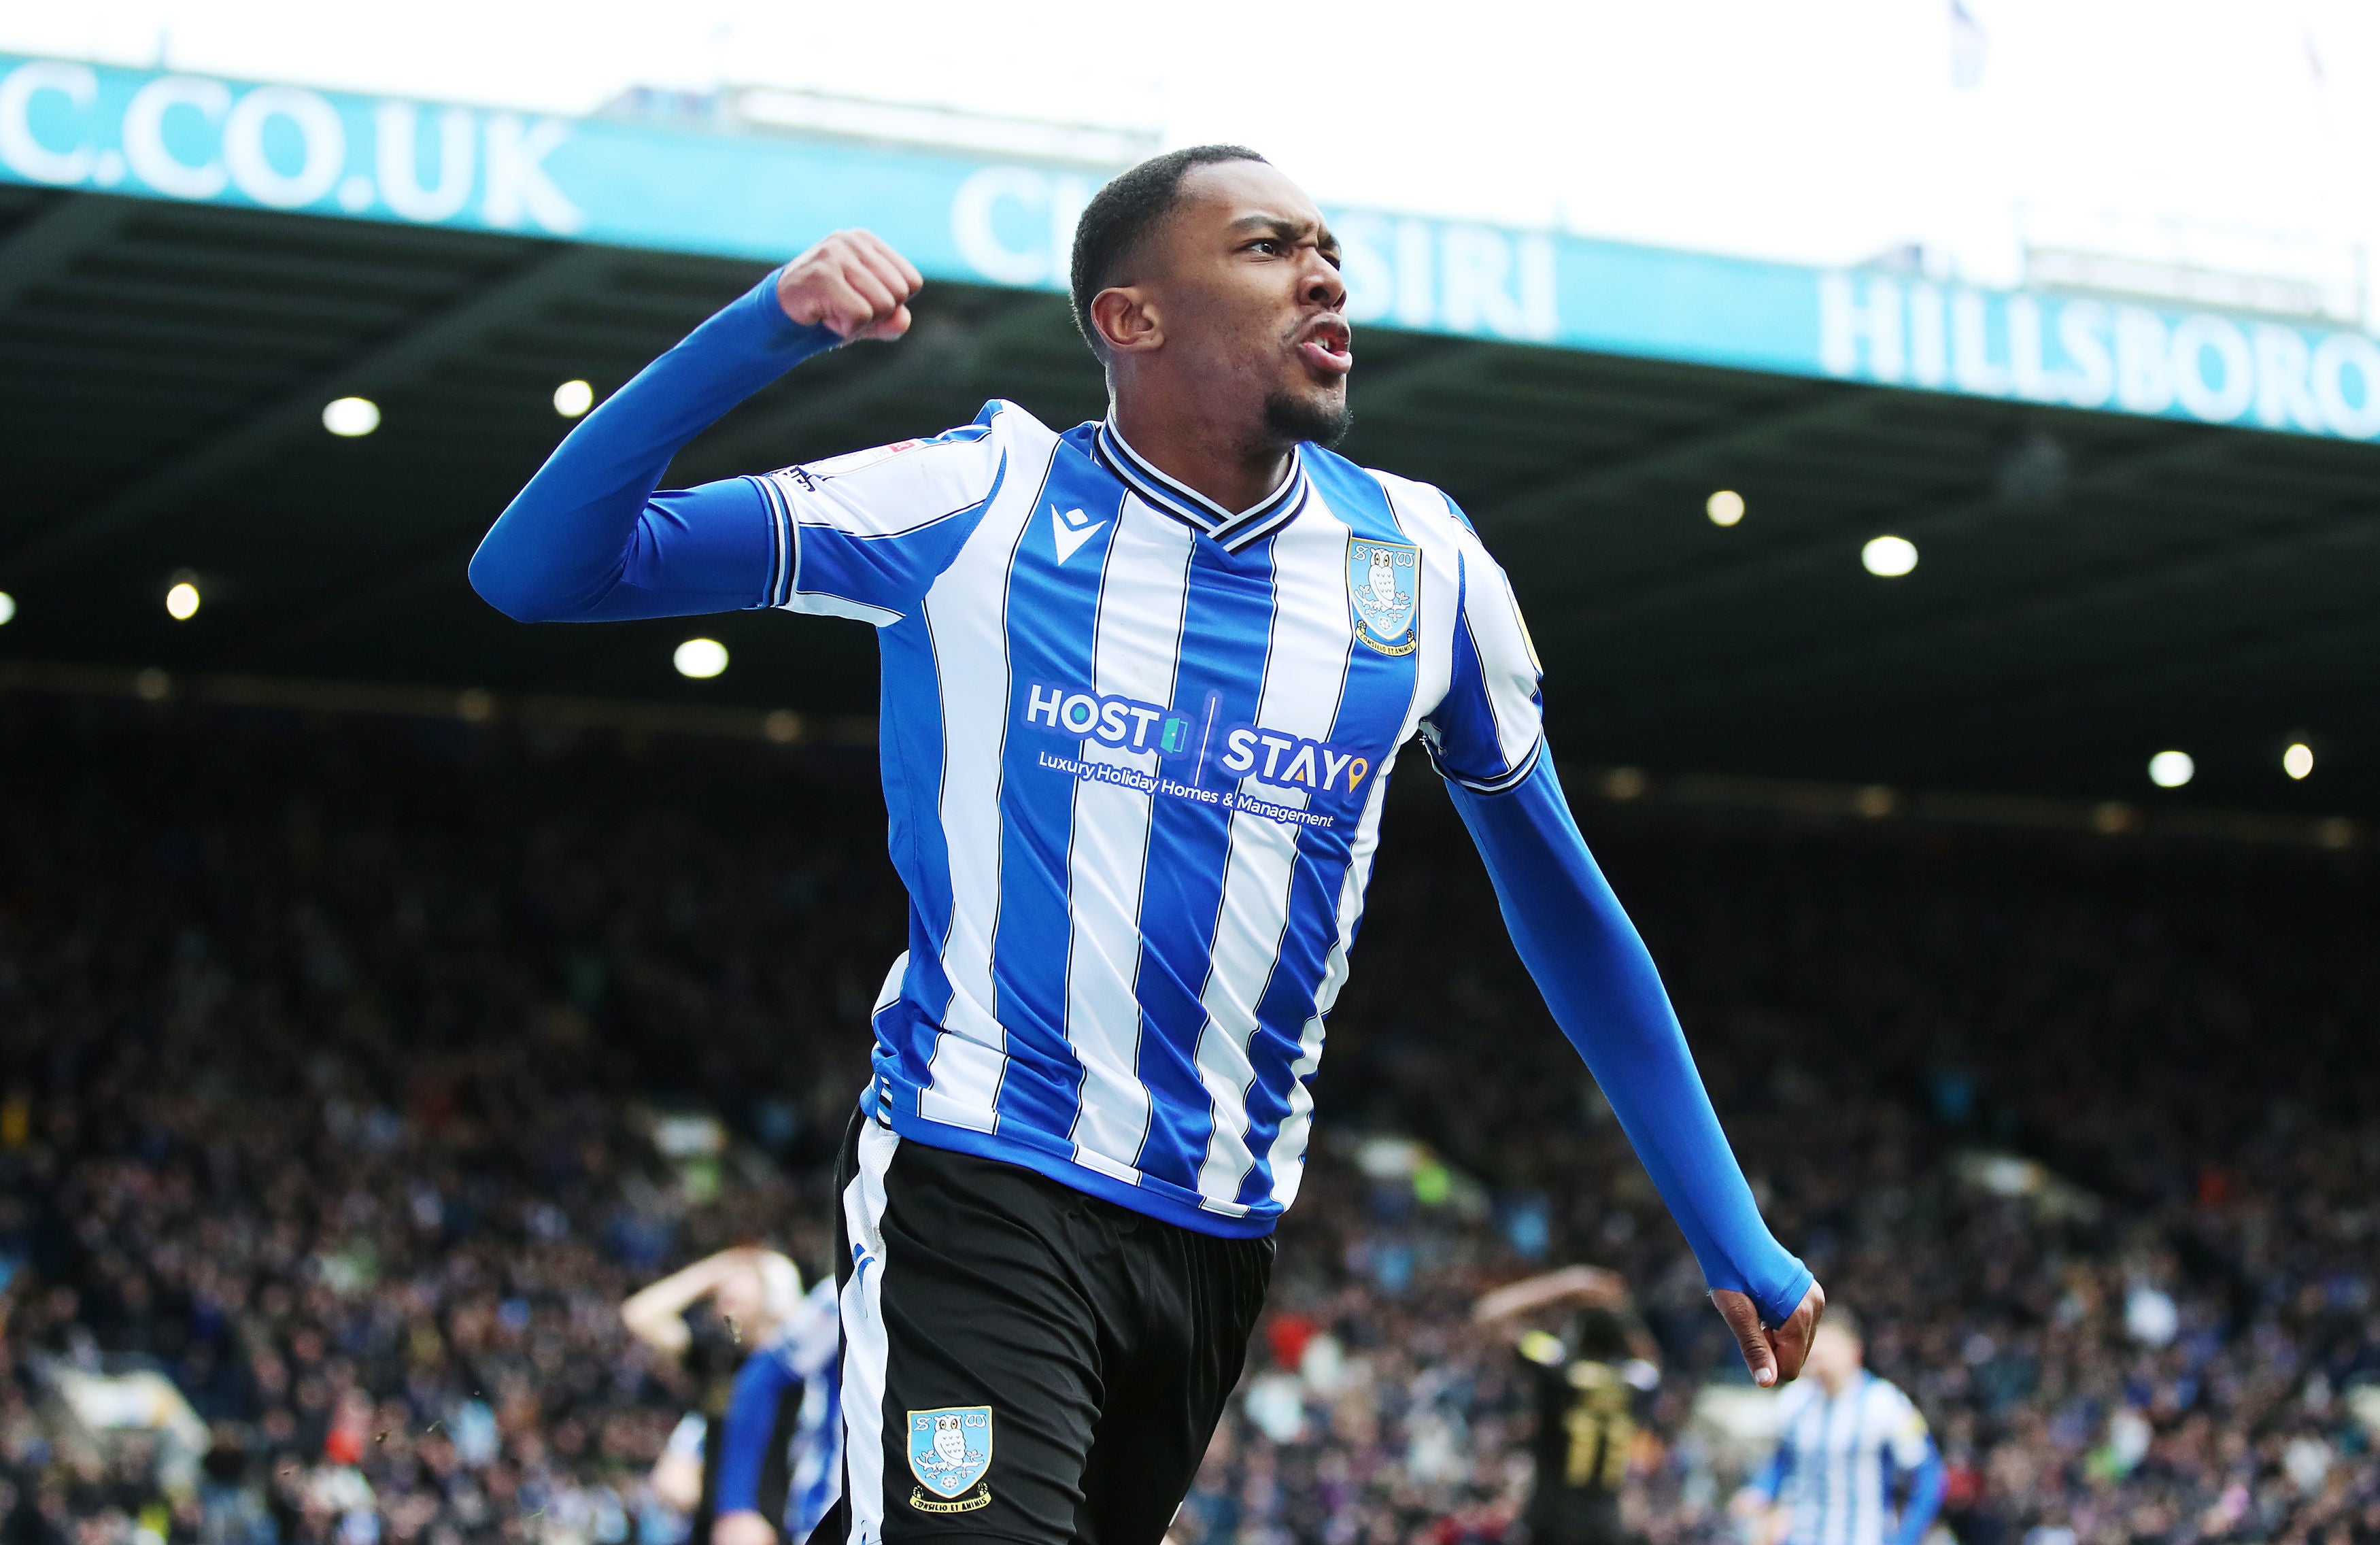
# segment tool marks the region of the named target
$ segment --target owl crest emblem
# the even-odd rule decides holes
[[[1418,549],[1413,545],[1351,537],[1346,555],[1349,601],[1356,638],[1374,651],[1388,655],[1410,654],[1417,645],[1417,602],[1420,569]]]
[[[988,1473],[992,1449],[992,1413],[989,1405],[908,1412],[908,1461],[920,1488],[910,1498],[912,1505],[927,1513],[958,1511],[989,1503],[989,1490],[979,1490],[978,1496],[961,1496],[978,1486]]]

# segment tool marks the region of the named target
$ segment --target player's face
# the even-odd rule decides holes
[[[750,1328],[759,1324],[766,1309],[765,1290],[759,1271],[748,1269],[738,1269],[725,1274],[715,1292],[715,1308],[722,1317],[732,1320],[748,1333]]]
[[[1184,177],[1179,202],[1161,237],[1166,254],[1160,286],[1168,350],[1181,349],[1204,391],[1226,393],[1261,412],[1267,428],[1284,442],[1337,440],[1348,425],[1347,380],[1354,362],[1336,243],[1314,201],[1273,166],[1253,161],[1196,166]]]
[[[1847,1378],[1859,1369],[1864,1359],[1864,1346],[1858,1338],[1841,1330],[1822,1324],[1814,1338],[1805,1361],[1804,1371],[1825,1382],[1832,1383]]]

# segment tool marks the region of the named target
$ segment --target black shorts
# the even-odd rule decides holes
[[[1158,1545],[1192,1482],[1226,1399],[1236,1384],[1270,1274],[1274,1242],[1204,1235],[1091,1197],[1025,1168],[903,1139],[880,1122],[856,1116],[838,1163],[845,1442],[843,1497],[810,1539],[815,1545],[990,1538],[1049,1545]]]
[[[1524,1515],[1528,1527],[1528,1545],[1633,1545],[1633,1539],[1622,1527],[1620,1499],[1613,1494],[1590,1497],[1536,1498]]]

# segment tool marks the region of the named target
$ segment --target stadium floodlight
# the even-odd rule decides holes
[[[1743,518],[1746,507],[1744,498],[1733,490],[1721,490],[1712,493],[1706,501],[1706,508],[1707,517],[1713,524],[1723,528],[1734,526]]]
[[[5,591],[0,591],[0,626],[4,626],[14,618],[17,608],[13,596]]]
[[[2301,742],[2289,745],[2282,756],[2282,765],[2285,772],[2291,780],[2301,780],[2310,775],[2315,762],[2312,748]]]
[[[580,379],[565,382],[555,388],[552,396],[552,405],[557,414],[567,419],[577,419],[589,411],[594,401],[594,393],[589,382]]]
[[[1863,565],[1870,574],[1885,578],[1896,578],[1907,575],[1917,566],[1918,551],[1912,542],[1897,535],[1883,535],[1872,539],[1864,545],[1861,555]]]
[[[684,641],[674,651],[673,659],[675,669],[683,675],[696,679],[708,679],[721,675],[728,665],[728,651],[720,641],[706,638],[695,638]]]
[[[181,580],[174,584],[165,594],[164,604],[168,614],[176,621],[187,621],[199,611],[201,602],[200,593],[195,584],[188,580]]]
[[[2178,788],[2191,782],[2195,772],[2194,760],[2188,753],[2176,749],[2159,751],[2149,760],[2148,772],[2151,781],[2161,788]]]
[[[381,413],[376,404],[370,399],[358,396],[347,396],[333,400],[324,407],[322,416],[323,426],[330,432],[340,437],[354,438],[371,434],[381,424]]]

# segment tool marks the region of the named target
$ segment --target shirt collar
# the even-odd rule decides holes
[[[1273,492],[1245,510],[1233,513],[1156,468],[1128,445],[1111,415],[1096,428],[1093,452],[1103,466],[1146,503],[1206,534],[1229,551],[1237,552],[1288,523],[1301,509],[1311,486],[1300,446],[1292,446],[1288,473]]]

